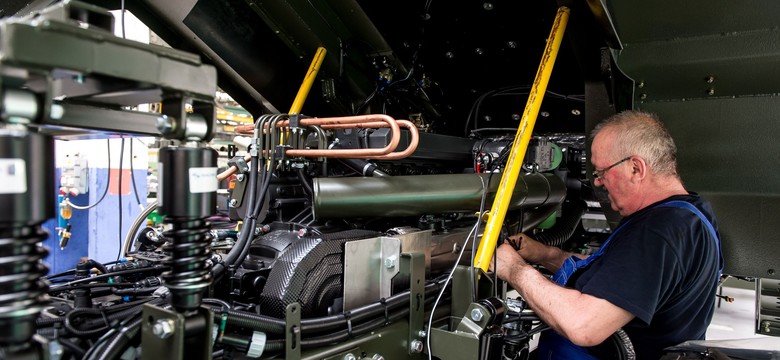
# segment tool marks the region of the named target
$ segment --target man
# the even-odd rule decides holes
[[[722,269],[717,225],[709,205],[693,193],[686,191],[677,172],[676,147],[669,133],[653,114],[627,110],[600,123],[592,132],[591,162],[595,168],[593,179],[595,186],[603,186],[608,192],[612,208],[624,217],[619,226],[597,252],[590,256],[568,253],[558,248],[547,246],[523,234],[509,238],[514,247],[506,243],[497,248],[497,275],[515,288],[553,331],[546,331],[540,340],[539,359],[589,359],[602,357],[607,344],[603,342],[622,327],[633,343],[638,359],[659,359],[664,348],[691,339],[703,339],[714,310],[715,294]],[[552,282],[528,264],[539,264],[555,274]]]

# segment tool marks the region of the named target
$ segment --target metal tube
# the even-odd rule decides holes
[[[314,206],[313,211],[316,219],[343,217],[395,217],[454,212],[472,212],[479,211],[484,182],[488,186],[488,201],[492,201],[500,179],[494,178],[487,184],[489,174],[449,174],[447,175],[432,175],[385,177],[313,178],[314,198]],[[546,174],[530,174],[522,177],[515,189],[514,195],[507,205],[511,208],[535,207],[562,202],[566,194],[565,184],[557,176]]]
[[[534,125],[540,109],[541,103],[547,87],[568,20],[570,10],[566,7],[560,7],[558,11],[540,64],[531,90],[529,94],[524,113],[510,152],[504,172],[502,176],[496,201],[492,205],[489,218],[475,258],[475,267],[487,271],[495,249],[499,235],[519,173],[522,169],[523,159],[533,132]]]

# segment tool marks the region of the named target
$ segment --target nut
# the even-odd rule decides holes
[[[165,339],[169,338],[173,334],[175,330],[175,326],[173,321],[169,319],[160,319],[155,322],[152,326],[152,333],[161,339]]]

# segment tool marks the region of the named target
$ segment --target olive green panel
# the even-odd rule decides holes
[[[778,278],[776,271],[780,269],[780,230],[777,226],[780,215],[780,148],[780,96],[766,96],[728,99],[704,99],[692,101],[652,102],[637,105],[639,109],[655,113],[662,119],[677,143],[680,174],[688,190],[698,192],[711,202],[720,225],[727,274],[760,277]]]
[[[658,114],[666,125],[676,142],[681,175],[687,187],[693,190],[712,192],[744,194],[780,194],[780,100],[780,96],[665,102],[656,102],[637,104],[637,108]]]
[[[735,1],[731,0],[651,0],[607,0],[607,5],[621,40],[625,43],[635,43],[711,34],[742,32],[759,29],[768,29],[777,27],[780,13],[780,1],[770,0]]]
[[[772,94],[780,92],[780,74],[777,70],[780,66],[780,30],[769,29],[741,33],[717,34],[635,44],[627,44],[619,56],[618,63],[622,71],[635,81],[637,86],[635,93],[636,100],[645,102],[658,100],[721,97],[761,94]]]

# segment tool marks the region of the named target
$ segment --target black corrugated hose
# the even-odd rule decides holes
[[[584,201],[580,200],[571,201],[571,206],[564,206],[561,217],[553,228],[548,230],[534,235],[536,240],[544,244],[551,246],[561,246],[573,235],[576,230],[587,207]]]

